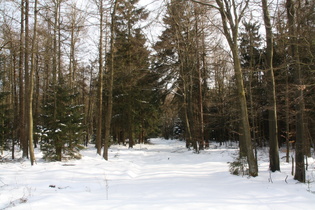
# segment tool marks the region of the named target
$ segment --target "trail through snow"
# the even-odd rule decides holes
[[[259,157],[259,177],[252,178],[230,175],[229,170],[229,164],[237,154],[237,149],[226,147],[211,149],[203,151],[199,154],[195,154],[185,148],[185,143],[177,140],[165,140],[156,138],[150,140],[152,144],[138,144],[132,150],[124,146],[114,145],[110,148],[109,161],[105,161],[99,156],[95,154],[95,150],[92,146],[82,151],[83,156],[82,160],[74,160],[66,162],[45,162],[40,159],[41,153],[37,151],[37,164],[31,167],[27,160],[16,162],[6,162],[0,163],[0,209],[30,209],[34,210],[51,209],[119,209],[133,210],[148,209],[233,209],[253,209],[257,210],[274,209],[314,209],[315,204],[314,183],[302,184],[295,181],[291,175],[291,164],[281,163],[282,172],[268,173],[268,156],[261,150]],[[309,180],[314,181],[315,162],[310,158],[310,169]]]

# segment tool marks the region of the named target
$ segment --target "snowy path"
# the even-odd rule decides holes
[[[45,163],[39,160],[36,166],[31,167],[28,162],[12,163],[0,163],[0,209],[76,209],[124,209],[128,210],[153,209],[251,209],[259,210],[270,209],[314,209],[315,203],[315,194],[307,192],[308,185],[295,182],[290,175],[290,165],[285,163],[281,165],[283,171],[272,174],[272,182],[269,181],[268,163],[263,162],[269,158],[261,156],[259,177],[254,178],[240,177],[229,175],[227,162],[232,161],[232,156],[237,152],[232,149],[212,149],[203,151],[198,155],[186,150],[184,142],[171,140],[151,139],[152,145],[136,145],[134,149],[116,145],[110,149],[110,156],[107,162],[95,154],[95,148],[86,149],[82,153],[84,157],[80,160],[64,162]],[[288,174],[289,176],[286,184],[285,179]]]

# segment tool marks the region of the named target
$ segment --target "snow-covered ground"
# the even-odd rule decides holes
[[[151,139],[152,144],[137,145],[132,150],[124,146],[115,145],[110,148],[109,162],[104,160],[95,154],[96,152],[92,145],[88,148],[82,151],[83,159],[64,162],[45,162],[40,159],[41,153],[36,150],[37,164],[33,166],[26,160],[15,162],[0,162],[0,209],[30,209],[34,210],[53,209],[124,209],[129,210],[176,209],[253,209],[257,210],[272,209],[300,209],[307,210],[315,209],[315,185],[314,181],[315,165],[313,158],[309,158],[309,165],[308,180],[313,181],[307,185],[296,182],[291,175],[291,165],[281,160],[281,172],[269,173],[268,168],[268,154],[263,155],[264,151],[259,152],[259,176],[255,178],[250,178],[246,176],[234,176],[229,173],[229,164],[237,154],[237,149],[219,147],[203,151],[199,155],[185,149],[185,142],[174,140]]]

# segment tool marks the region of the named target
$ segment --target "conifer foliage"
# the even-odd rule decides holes
[[[9,93],[5,92],[0,92],[0,102],[1,100],[0,107],[0,155],[6,146],[11,135],[9,134],[11,134],[10,130],[12,129],[12,125],[11,116],[12,110],[10,110],[8,104],[5,103],[4,100]]]
[[[82,1],[54,0],[41,1],[37,6],[37,1],[23,0],[19,1],[1,0],[0,9],[0,159],[3,151],[12,149],[12,160],[16,151],[21,151],[21,158],[30,158],[32,165],[35,161],[34,148],[39,144],[46,160],[60,161],[70,158],[80,158],[79,149],[96,139],[96,152],[100,155],[103,147],[103,158],[108,161],[109,146],[114,142],[129,143],[129,147],[142,143],[149,137],[179,138],[186,141],[186,147],[197,153],[210,147],[213,140],[221,144],[234,141],[239,143],[240,158],[231,165],[234,173],[247,161],[250,176],[258,176],[259,147],[269,147],[271,172],[280,170],[279,148],[286,146],[286,161],[290,162],[290,155],[295,154],[295,179],[306,183],[308,165],[304,160],[314,154],[315,124],[314,70],[315,44],[314,37],[315,1],[301,0],[260,1],[261,5],[248,0],[167,0],[163,1],[125,0],[104,0]],[[265,26],[265,34],[260,30]]]
[[[0,156],[5,148],[9,145],[10,140],[12,141],[13,120],[12,109],[11,110],[7,99],[9,98],[10,92],[6,91],[5,88],[7,82],[4,77],[5,73],[3,70],[5,69],[5,65],[4,64],[5,58],[1,56],[1,53],[0,56]]]
[[[83,148],[82,144],[83,138],[82,139],[83,131],[83,114],[81,111],[82,105],[74,105],[73,101],[78,97],[78,93],[68,87],[62,79],[56,86],[51,86],[47,95],[47,99],[43,106],[42,125],[42,135],[41,148],[44,154],[44,159],[60,161],[66,158],[81,158],[79,151]],[[54,98],[54,91],[56,95]]]
[[[149,51],[146,46],[146,39],[141,28],[141,21],[145,21],[148,16],[148,12],[143,7],[137,8],[138,0],[131,1],[120,1],[117,9],[114,26],[115,36],[115,46],[114,69],[115,73],[114,90],[114,118],[113,116],[114,130],[121,136],[126,136],[129,140],[129,147],[133,147],[135,141],[139,136],[139,141],[143,141],[145,133],[149,132],[150,128],[149,124],[153,125],[152,119],[156,112],[158,104],[154,99],[154,88],[156,88],[157,75],[149,69]]]

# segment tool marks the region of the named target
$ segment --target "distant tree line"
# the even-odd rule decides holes
[[[305,157],[311,156],[311,150],[314,146],[315,128],[314,62],[315,48],[315,2],[307,0],[256,1],[216,0],[165,0],[161,23],[164,27],[155,43],[149,44],[146,29],[150,16],[149,11],[139,5],[139,0],[90,0],[84,8],[75,0],[53,0],[43,1],[31,0],[10,1],[2,0],[0,6],[0,155],[6,150],[11,150],[14,159],[16,146],[21,147],[23,158],[29,158],[34,165],[34,147],[40,147],[45,159],[60,161],[67,158],[80,158],[80,150],[89,143],[95,144],[96,152],[108,161],[108,149],[112,143],[127,144],[131,148],[137,143],[142,143],[152,136],[184,139],[188,149],[192,148],[197,153],[208,148],[210,143],[214,141],[224,144],[230,141],[240,142],[240,158],[245,158],[249,166],[249,176],[258,176],[257,147],[269,147],[270,171],[280,171],[279,147],[286,145],[286,162],[290,161],[291,145],[295,150],[295,179],[305,183]]]

